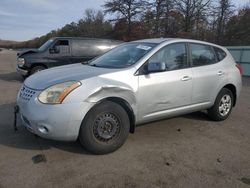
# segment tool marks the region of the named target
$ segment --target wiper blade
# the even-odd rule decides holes
[[[98,67],[96,64],[89,64],[91,63],[88,64],[89,66]]]
[[[81,64],[85,65],[90,63],[90,61],[83,61],[85,62],[81,62]]]
[[[88,63],[90,64],[87,64],[87,65],[95,67],[106,68],[116,69],[119,68],[126,68],[123,66],[117,66],[103,65],[98,65],[94,63],[92,64]]]

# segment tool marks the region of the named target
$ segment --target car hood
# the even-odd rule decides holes
[[[37,53],[40,51],[37,49],[26,49],[28,50],[24,50],[17,53],[18,58],[19,57],[22,57],[23,55]]]
[[[56,84],[68,81],[76,80],[79,81],[93,77],[112,72],[116,72],[120,69],[111,69],[96,67],[91,66],[87,65],[84,65],[80,63],[79,64],[75,64],[57,67],[42,71],[35,74],[27,78],[24,83],[27,87],[38,90],[43,90],[48,87]]]

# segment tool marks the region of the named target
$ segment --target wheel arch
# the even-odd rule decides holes
[[[111,101],[116,103],[120,105],[124,108],[127,113],[129,117],[130,123],[130,133],[134,133],[135,131],[135,116],[134,111],[129,103],[125,100],[119,97],[109,97],[107,98],[106,98],[102,100],[101,101],[101,102],[106,101]]]
[[[42,63],[36,63],[31,65],[31,69],[38,66],[41,66],[47,69],[48,67],[48,66]]]
[[[231,91],[233,95],[234,99],[233,107],[234,106],[236,105],[237,95],[237,90],[235,86],[236,85],[230,84],[225,85],[222,89],[225,88]]]
[[[130,133],[134,133],[135,131],[135,116],[134,111],[130,104],[124,99],[119,97],[108,97],[104,98],[97,102],[92,108],[96,107],[95,106],[100,104],[105,101],[110,101],[118,104],[124,108],[124,109],[127,113],[130,121]]]
[[[29,69],[29,75],[31,75],[32,69],[36,67],[41,66],[45,68],[46,70],[48,68],[45,64],[41,63],[34,63],[36,64],[32,64]]]

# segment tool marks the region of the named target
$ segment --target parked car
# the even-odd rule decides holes
[[[123,44],[111,50],[87,64],[77,64],[69,66],[64,66],[40,72],[26,79],[18,94],[17,101],[20,111],[22,123],[30,131],[44,138],[67,141],[80,140],[85,149],[96,154],[103,154],[115,151],[124,143],[128,136],[129,132],[133,133],[136,125],[165,118],[184,114],[196,111],[207,110],[212,120],[219,121],[227,119],[232,109],[235,105],[241,89],[241,69],[235,62],[229,52],[223,47],[206,42],[184,39],[164,39],[149,39],[136,41]]]
[[[58,38],[53,38],[49,40],[45,43],[38,49],[31,49],[20,52],[16,55],[18,56],[17,61],[17,72],[26,77],[39,71],[49,68],[57,66],[65,65],[87,61],[92,59],[106,52],[121,43],[121,41],[112,40],[106,39],[80,38],[74,37],[67,38],[63,37],[56,37]]]

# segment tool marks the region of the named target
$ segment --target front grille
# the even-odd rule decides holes
[[[36,91],[27,87],[24,85],[23,85],[20,91],[19,96],[22,100],[27,101],[29,101],[36,93]]]

